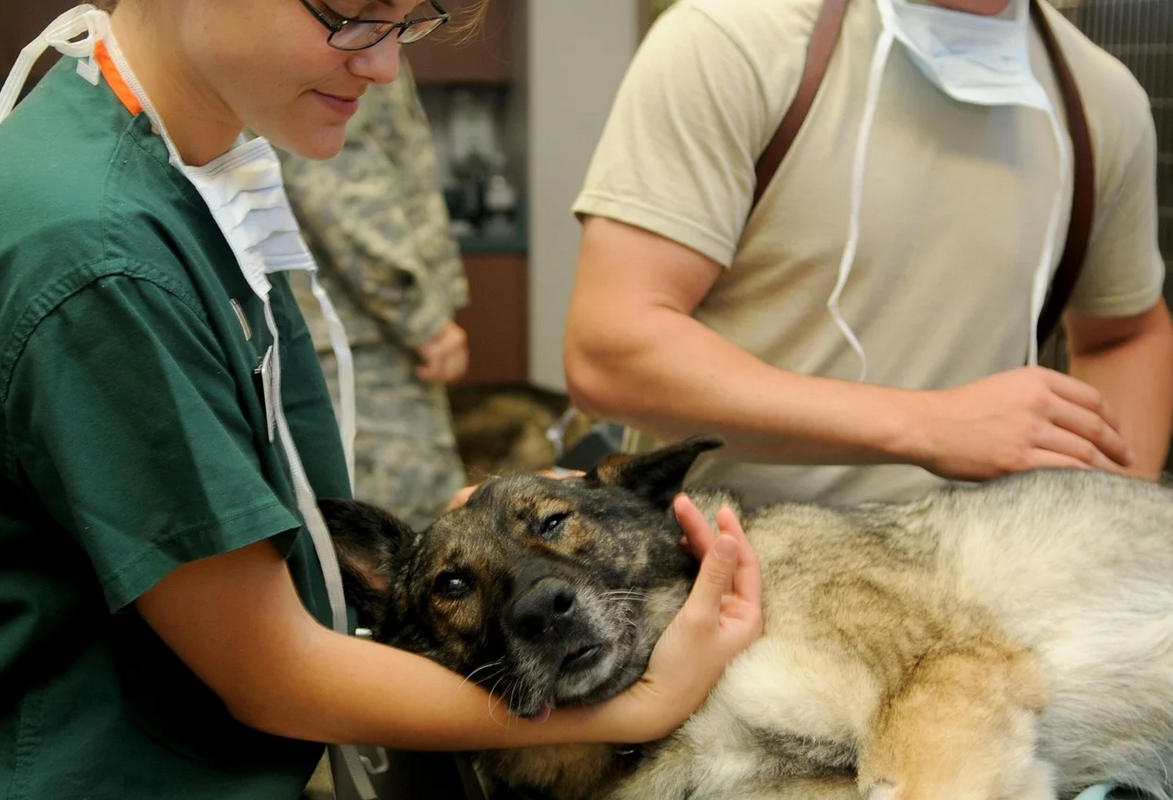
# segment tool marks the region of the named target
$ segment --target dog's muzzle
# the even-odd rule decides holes
[[[517,636],[528,642],[555,642],[573,633],[579,611],[576,590],[567,582],[557,578],[546,578],[536,582],[521,592],[512,603],[507,616],[507,622]]]

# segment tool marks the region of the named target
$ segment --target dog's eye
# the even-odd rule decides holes
[[[561,512],[548,515],[540,520],[538,526],[538,535],[545,539],[551,539],[560,533],[563,524],[570,514],[566,512]]]
[[[432,589],[434,594],[451,599],[463,598],[472,592],[473,584],[471,576],[462,572],[451,571],[440,573],[434,580]]]

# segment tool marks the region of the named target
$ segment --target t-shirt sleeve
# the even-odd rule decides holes
[[[300,522],[266,483],[257,454],[258,443],[242,409],[239,383],[231,377],[224,352],[194,302],[156,281],[124,276],[100,277],[64,299],[41,317],[18,352],[4,398],[5,417],[18,479],[31,488],[89,555],[111,611],[127,606],[177,566],[297,529]]]
[[[639,49],[625,77],[573,209],[576,214],[602,216],[643,228],[689,247],[726,266],[730,265],[751,205],[755,162],[777,125],[778,112],[800,77],[808,30],[795,30],[795,46],[785,50],[785,42],[774,42],[768,68],[754,58],[740,29],[721,24],[704,10],[691,5],[671,9],[659,19]]]
[[[1071,307],[1086,314],[1109,317],[1130,316],[1144,312],[1153,306],[1161,296],[1165,270],[1158,244],[1158,213],[1156,191],[1157,144],[1154,122],[1143,90],[1130,79],[1132,92],[1122,92],[1132,113],[1114,119],[1112,128],[1101,135],[1112,138],[1098,148],[1095,218],[1084,265],[1072,296]]]

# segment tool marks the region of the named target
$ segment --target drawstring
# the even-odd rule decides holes
[[[93,56],[93,45],[103,34],[103,22],[108,23],[108,16],[91,5],[81,5],[60,15],[37,37],[22,49],[0,92],[0,122],[7,118],[12,111],[36,61],[51,47],[64,55],[79,59],[78,72],[94,86],[98,83],[99,68]],[[82,34],[87,35],[79,41],[71,41]]]
[[[280,359],[275,356],[272,367],[271,404],[277,427],[279,439],[285,452],[293,482],[299,510],[316,552],[324,578],[332,616],[332,629],[346,635],[348,622],[339,563],[328,529],[317,503],[284,413],[281,391],[282,377]],[[337,749],[355,786],[361,800],[378,800],[378,795],[356,747],[348,744],[330,745]],[[279,349],[279,334],[267,294],[263,299],[266,323],[271,335],[274,352]]]
[[[1053,108],[1047,112],[1058,151],[1060,163],[1059,178],[1059,186],[1054,199],[1048,224],[1043,252],[1034,276],[1030,302],[1030,315],[1031,323],[1028,333],[1028,356],[1027,363],[1032,366],[1038,364],[1038,344],[1036,331],[1052,278],[1052,266],[1060,220],[1064,206],[1064,188],[1070,180],[1070,168],[1067,138],[1060,124],[1057,114]]]
[[[337,365],[339,392],[339,424],[345,457],[352,493],[354,489],[355,471],[356,409],[356,393],[353,357],[345,329],[333,303],[320,283],[316,269],[310,272],[311,289],[328,324],[328,332]]]
[[[839,301],[851,272],[859,244],[864,181],[869,140],[876,115],[883,74],[895,37],[889,26],[891,21],[887,19],[878,39],[869,74],[866,100],[855,152],[852,176],[851,208],[847,243],[840,262],[837,282],[826,305],[840,331],[860,359],[861,365],[858,381],[864,381],[867,374],[867,358],[862,344],[842,314]],[[1030,323],[1028,330],[1027,364],[1036,365],[1038,358],[1038,345],[1035,333],[1050,286],[1057,235],[1064,205],[1064,189],[1070,180],[1069,150],[1065,134],[1054,108],[1048,103],[1044,106],[1032,104],[1027,106],[1038,108],[1047,114],[1059,154],[1059,185],[1052,202],[1043,248],[1032,279],[1029,301]],[[885,12],[885,5],[881,4],[881,12]]]
[[[851,208],[847,243],[840,262],[837,283],[826,305],[836,324],[860,359],[861,365],[858,381],[863,383],[867,374],[867,358],[863,346],[843,316],[839,306],[839,300],[851,272],[860,239],[860,222],[869,138],[878,106],[878,101],[884,70],[894,39],[893,35],[886,28],[880,34],[870,69],[866,103],[855,150],[852,178]]]

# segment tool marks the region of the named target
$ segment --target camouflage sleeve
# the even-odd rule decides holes
[[[448,213],[438,183],[435,151],[427,119],[410,74],[405,69],[393,84],[369,88],[359,116],[352,120],[343,152],[329,161],[313,161],[285,154],[283,159],[286,187],[304,233],[322,268],[336,274],[369,315],[394,337],[414,349],[437,334],[458,308],[468,304],[468,291],[458,248],[450,233]]]

